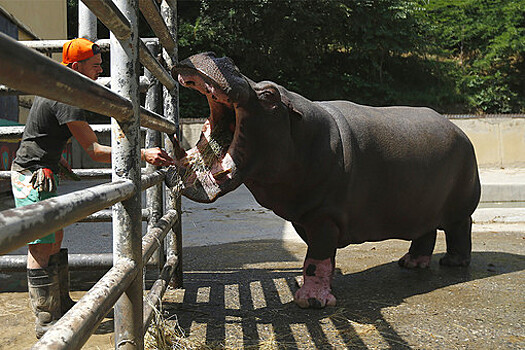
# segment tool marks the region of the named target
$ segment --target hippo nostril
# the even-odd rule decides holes
[[[308,302],[311,308],[318,309],[322,309],[324,307],[318,299],[314,298],[310,298],[309,297]]]
[[[217,101],[219,99],[214,95],[211,96],[214,101]]]

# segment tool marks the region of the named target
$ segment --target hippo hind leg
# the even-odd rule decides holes
[[[471,239],[472,220],[470,216],[452,224],[446,225],[444,228],[446,239],[447,251],[444,257],[440,259],[440,265],[449,266],[467,266],[470,264],[472,244]]]
[[[432,253],[433,252],[436,240],[436,235],[437,231],[435,229],[428,232],[422,236],[412,241],[411,246],[408,253],[403,256],[398,262],[401,267],[410,268],[428,268],[430,264]]]

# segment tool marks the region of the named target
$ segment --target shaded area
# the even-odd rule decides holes
[[[259,347],[281,349],[317,348],[321,349],[344,348],[410,349],[427,348],[518,348],[525,345],[525,332],[523,328],[525,308],[522,286],[525,281],[525,257],[515,253],[482,251],[474,252],[471,267],[455,269],[439,267],[437,262],[442,253],[436,255],[430,269],[413,271],[399,268],[393,259],[406,250],[406,242],[391,241],[351,247],[338,251],[337,270],[334,282],[334,292],[339,301],[336,307],[319,310],[303,310],[294,305],[292,295],[297,290],[296,279],[299,275],[305,248],[303,244],[269,240],[204,247],[186,248],[185,253],[185,290],[171,291],[165,298],[165,316],[172,319],[177,318],[180,325],[195,343],[217,348]],[[510,239],[518,241],[521,235],[517,234]],[[378,261],[391,261],[373,265]]]

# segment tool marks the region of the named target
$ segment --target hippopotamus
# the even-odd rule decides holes
[[[331,290],[337,249],[352,244],[390,239],[411,240],[409,251],[398,262],[404,268],[427,268],[430,263],[438,228],[446,234],[446,254],[439,260],[442,266],[468,266],[471,256],[471,216],[480,199],[480,184],[474,148],[466,135],[445,117],[430,108],[408,107],[371,107],[342,100],[330,101],[312,101],[271,81],[254,82],[243,74],[229,57],[217,57],[212,51],[194,55],[178,63],[172,70],[172,74],[182,86],[196,90],[207,97],[211,114],[204,123],[199,142],[176,159],[183,195],[194,201],[209,203],[244,184],[260,204],[291,223],[308,247],[303,267],[303,283],[295,293],[294,300],[302,308],[320,308],[337,304]]]

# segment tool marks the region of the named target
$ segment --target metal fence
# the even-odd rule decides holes
[[[60,52],[64,41],[56,40],[17,42],[0,32],[0,82],[5,85],[0,88],[1,94],[29,94],[42,96],[111,117],[112,171],[100,169],[75,170],[83,178],[111,177],[111,182],[77,191],[24,207],[10,209],[0,212],[0,254],[4,255],[38,238],[78,221],[112,221],[113,233],[112,268],[34,345],[34,349],[78,349],[85,343],[108,312],[114,305],[115,349],[142,349],[144,345],[143,337],[153,316],[153,310],[159,303],[168,285],[182,286],[180,203],[180,194],[162,190],[165,171],[149,165],[142,171],[140,161],[140,126],[147,128],[145,147],[163,146],[173,155],[176,145],[172,135],[180,137],[178,117],[178,86],[167,70],[177,61],[176,30],[176,0],[83,0],[79,5],[79,36],[95,41],[105,50],[110,49],[111,72],[110,89],[79,74],[36,51],[45,53]],[[143,297],[143,267],[155,253],[162,268],[147,296]],[[138,35],[139,8],[158,38],[141,40]],[[89,257],[80,256],[72,260],[85,267],[108,263],[109,257],[95,254]],[[25,268],[25,260],[17,256],[1,256],[0,269]],[[97,18],[111,31],[110,40],[97,40]],[[1,137],[19,138],[22,128],[0,128]],[[147,89],[145,106],[140,106],[139,80]],[[142,191],[146,191],[146,208],[142,210]],[[139,79],[139,63],[144,66],[145,75]],[[148,220],[147,230],[143,236],[142,220]],[[0,177],[9,178],[9,171],[3,171]],[[167,192],[166,205],[162,196]]]

